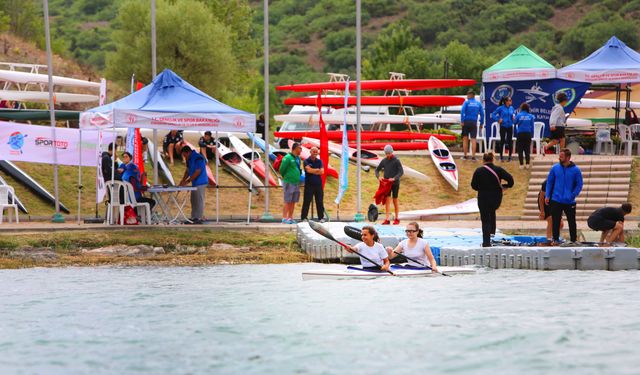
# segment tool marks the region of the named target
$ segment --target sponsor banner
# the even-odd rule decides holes
[[[569,81],[561,79],[549,79],[547,80],[515,81],[513,82],[485,82],[483,86],[485,97],[486,125],[490,126],[493,121],[490,116],[492,112],[497,109],[500,99],[505,96],[511,97],[513,102],[512,105],[517,112],[522,103],[527,103],[530,107],[530,113],[536,117],[536,121],[545,123],[545,135],[549,136],[549,119],[552,108],[556,104],[555,99],[558,93],[563,92],[568,96],[568,103],[564,109],[567,114],[572,112],[590,85],[589,83]],[[490,137],[490,131],[487,131],[487,137]]]
[[[164,130],[168,131],[173,129],[202,131],[207,130],[223,132],[255,132],[255,114],[228,114],[194,113],[154,112],[130,110],[115,110],[110,112],[101,113],[89,112],[83,112],[80,117],[80,125],[82,129],[101,129],[113,127],[146,128]]]
[[[30,125],[7,122],[0,122],[0,159],[5,160],[53,164],[54,159],[53,152],[56,151],[57,160],[59,165],[68,165],[79,166],[79,153],[82,151],[82,165],[95,167],[98,162],[96,155],[99,155],[99,132],[83,132],[81,144],[79,129],[55,128],[56,140],[52,140],[52,129],[47,126]],[[115,133],[103,134],[103,142],[109,143],[114,141]]]
[[[640,70],[636,69],[624,70],[611,69],[613,70],[599,70],[595,71],[583,70],[574,70],[558,71],[558,77],[573,81],[577,81],[588,82],[592,84],[628,83],[640,82]]]
[[[483,82],[494,82],[517,81],[542,80],[556,78],[556,69],[516,69],[514,70],[503,70],[492,72],[483,72]]]

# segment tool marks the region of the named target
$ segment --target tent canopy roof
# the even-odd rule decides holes
[[[617,83],[640,82],[640,54],[627,46],[617,38],[613,36],[600,48],[584,59],[571,65],[565,67],[557,71],[560,77],[572,80],[581,80],[593,83]]]
[[[555,69],[554,66],[549,63],[541,57],[522,44],[513,51],[491,67],[485,70],[485,72],[520,69],[537,69],[542,68]]]
[[[556,71],[555,67],[522,44],[508,55],[498,62],[483,72],[483,82],[510,81],[529,80],[540,79],[550,79],[556,77]]]

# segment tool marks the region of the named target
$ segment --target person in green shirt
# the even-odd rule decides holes
[[[294,224],[296,223],[293,217],[293,212],[296,204],[299,200],[300,194],[300,180],[301,176],[300,161],[300,154],[302,150],[301,145],[296,142],[292,144],[291,151],[282,160],[279,171],[283,179],[284,202],[282,223],[289,224]]]

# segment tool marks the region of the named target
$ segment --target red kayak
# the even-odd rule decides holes
[[[457,136],[448,134],[441,134],[421,133],[402,131],[391,132],[377,131],[363,131],[361,134],[361,140],[427,140],[433,136],[441,140],[455,140]],[[320,131],[310,131],[290,132],[275,132],[273,136],[281,138],[300,139],[304,137],[320,139]],[[328,139],[332,141],[342,141],[342,131],[327,131]],[[356,141],[356,131],[348,131],[348,141]]]
[[[310,146],[309,148],[305,145],[301,145],[302,151],[300,155],[301,160],[304,160],[310,157]],[[334,168],[329,165],[328,165],[326,170],[327,176],[329,176],[338,179],[339,174],[338,173]],[[290,149],[291,147],[294,142],[293,140],[289,140],[289,145]],[[311,147],[313,147],[312,144]]]
[[[431,96],[367,96],[361,97],[361,105],[374,106],[424,106],[422,107],[431,106],[437,107],[446,106],[455,106],[464,104],[464,98],[452,96],[443,96],[433,95]],[[284,105],[311,105],[316,106],[320,103],[316,97],[304,97],[300,98],[288,98],[284,100]],[[322,105],[329,106],[344,106],[344,98],[340,97],[322,97],[320,101]],[[347,99],[349,107],[357,104],[357,97],[351,96]]]
[[[383,150],[386,144],[392,145],[393,149],[397,151],[402,150],[410,151],[415,150],[428,150],[428,142],[389,142],[391,143],[383,142],[369,142],[367,143],[361,143],[361,148],[369,150]],[[349,147],[355,148],[358,146],[354,143],[348,143]]]
[[[476,81],[471,79],[410,79],[408,80],[369,80],[361,81],[361,90],[390,90],[397,89],[416,90],[439,89],[476,85]],[[308,92],[315,92],[323,90],[344,90],[345,86],[345,82],[322,82],[320,83],[312,83],[277,86],[276,89],[283,91]],[[349,91],[356,90],[356,82],[352,80],[349,84]]]

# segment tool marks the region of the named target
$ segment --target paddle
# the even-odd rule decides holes
[[[354,253],[378,267],[382,271],[382,267],[378,264],[355,250],[352,250],[350,246],[346,244],[335,239],[331,233],[322,225],[313,221],[309,221],[308,223],[311,228],[318,233],[326,238],[335,242],[347,249],[354,252]],[[393,272],[389,271],[385,271],[394,276],[396,275]]]
[[[344,231],[346,235],[352,238],[357,239],[361,237],[361,229],[350,226],[345,226]],[[393,253],[394,253],[403,257],[406,259],[421,265],[421,266],[427,268],[425,269],[433,270],[432,268],[428,266],[417,260],[407,256],[401,253],[399,253],[394,250]],[[451,275],[443,273],[444,272],[436,272],[442,274],[443,276],[447,276],[451,277]]]

